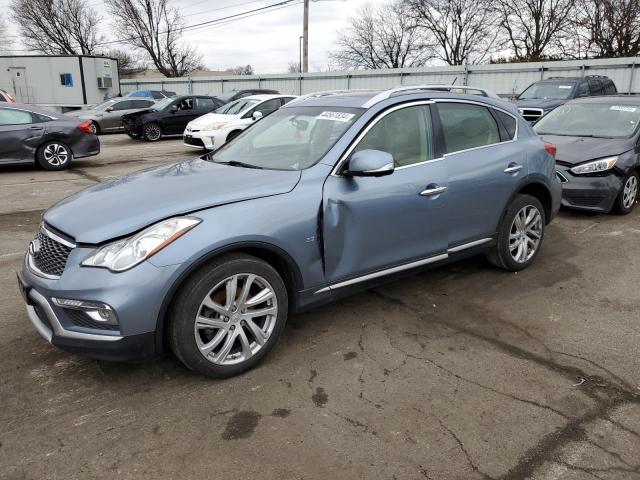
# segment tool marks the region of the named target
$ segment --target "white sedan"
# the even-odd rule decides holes
[[[255,121],[273,112],[296,97],[292,95],[255,95],[245,97],[225,105],[215,111],[197,118],[188,124],[183,134],[183,141],[186,146],[214,151],[239,134]]]

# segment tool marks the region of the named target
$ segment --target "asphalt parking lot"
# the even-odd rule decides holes
[[[291,318],[278,347],[260,367],[240,377],[217,382],[191,373],[170,356],[153,363],[129,365],[98,362],[68,354],[46,344],[29,323],[15,280],[24,249],[35,232],[44,207],[103,178],[195,156],[179,139],[151,144],[133,141],[124,135],[102,136],[103,153],[97,158],[75,161],[72,171],[46,172],[30,167],[0,167],[0,353],[0,479],[181,478],[346,479],[640,479],[640,255],[640,208],[627,217],[564,213],[549,227],[540,257],[530,269],[514,275],[497,270],[478,258],[423,273]]]

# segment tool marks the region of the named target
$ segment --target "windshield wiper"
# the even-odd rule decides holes
[[[216,163],[232,166],[247,168],[260,169],[265,169],[262,167],[242,162],[233,160],[224,162],[215,160],[212,156],[212,160]]]

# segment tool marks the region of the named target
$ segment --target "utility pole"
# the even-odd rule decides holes
[[[303,29],[303,59],[301,67],[302,72],[308,72],[308,34],[309,12],[309,0],[304,0],[304,6]]]

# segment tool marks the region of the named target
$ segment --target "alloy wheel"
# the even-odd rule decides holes
[[[542,217],[539,210],[535,206],[527,205],[516,214],[511,226],[509,236],[509,251],[513,259],[519,263],[525,263],[533,257],[538,250],[542,237],[543,228],[542,221]]]
[[[205,297],[200,306],[195,320],[194,333],[197,346],[201,354],[209,361],[218,365],[231,365],[244,362],[261,350],[273,332],[278,314],[277,298],[272,287],[267,280],[257,274],[241,273],[229,277],[216,285]]]
[[[45,161],[49,164],[53,166],[58,167],[63,165],[67,163],[69,159],[69,153],[66,147],[60,144],[55,143],[51,143],[44,148],[43,154]]]
[[[633,204],[636,200],[638,192],[638,178],[634,175],[630,175],[625,183],[623,190],[623,197],[622,202],[625,209],[629,209]]]
[[[152,124],[147,125],[145,129],[145,135],[147,139],[151,141],[155,141],[159,139],[161,135],[161,130],[160,126],[154,123],[150,123]]]
[[[98,129],[95,123],[93,121],[89,126],[90,131],[94,134],[97,134],[98,130]]]

